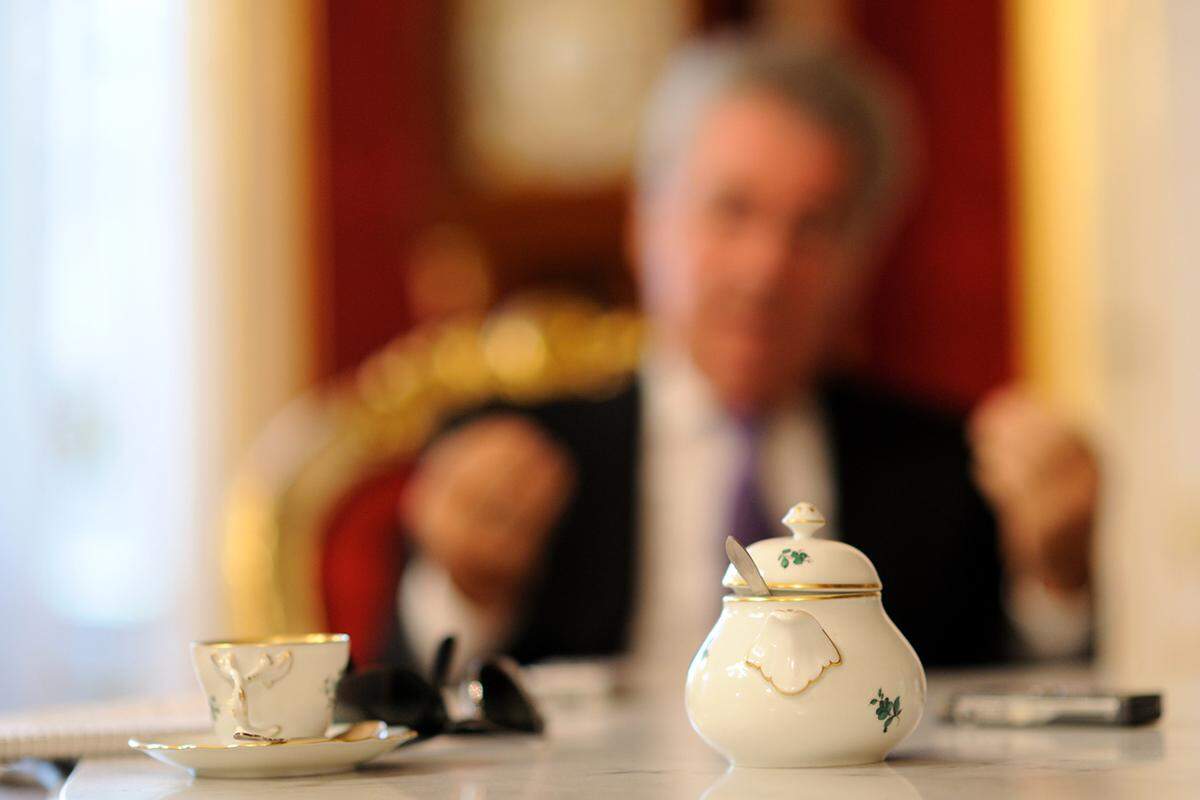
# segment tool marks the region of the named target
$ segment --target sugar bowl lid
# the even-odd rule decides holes
[[[871,561],[859,550],[842,542],[812,537],[827,523],[822,514],[810,503],[799,503],[791,508],[781,521],[792,531],[792,535],[759,540],[746,548],[773,593],[841,593],[878,592],[881,588],[879,576]],[[722,585],[735,590],[743,589],[748,585],[731,564],[723,577]]]

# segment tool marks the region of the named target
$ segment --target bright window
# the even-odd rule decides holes
[[[186,564],[196,533],[195,319],[189,197],[187,8],[180,0],[147,3],[112,0],[7,0],[0,5],[0,441],[0,618],[5,621],[5,679],[0,682],[0,708],[164,687],[179,655],[172,652],[163,670],[163,638],[178,617],[190,576]]]

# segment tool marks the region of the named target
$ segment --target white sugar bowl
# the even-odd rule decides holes
[[[915,652],[884,611],[878,574],[867,557],[849,544],[811,537],[826,521],[813,506],[801,502],[783,519],[794,535],[762,540],[749,545],[748,552],[771,593],[757,596],[731,564],[722,583],[734,592],[724,597],[721,615],[692,661],[686,679],[686,709],[693,728],[711,746],[738,767],[806,767],[860,764],[880,761],[917,726],[925,704],[925,673]]]

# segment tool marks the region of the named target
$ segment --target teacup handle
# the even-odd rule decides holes
[[[239,732],[245,732],[274,737],[280,732],[280,726],[259,727],[252,724],[249,717],[250,712],[246,690],[247,685],[256,681],[262,683],[268,689],[283,678],[290,671],[292,660],[291,651],[284,651],[273,657],[267,653],[263,655],[253,669],[243,676],[237,666],[234,655],[230,650],[212,654],[212,660],[219,674],[231,685],[233,690],[228,703],[229,711],[237,723]]]

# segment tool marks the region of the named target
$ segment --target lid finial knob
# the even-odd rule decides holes
[[[811,504],[806,502],[802,502],[793,506],[782,519],[783,524],[792,530],[795,539],[805,539],[809,538],[826,524],[826,520],[819,510]]]

